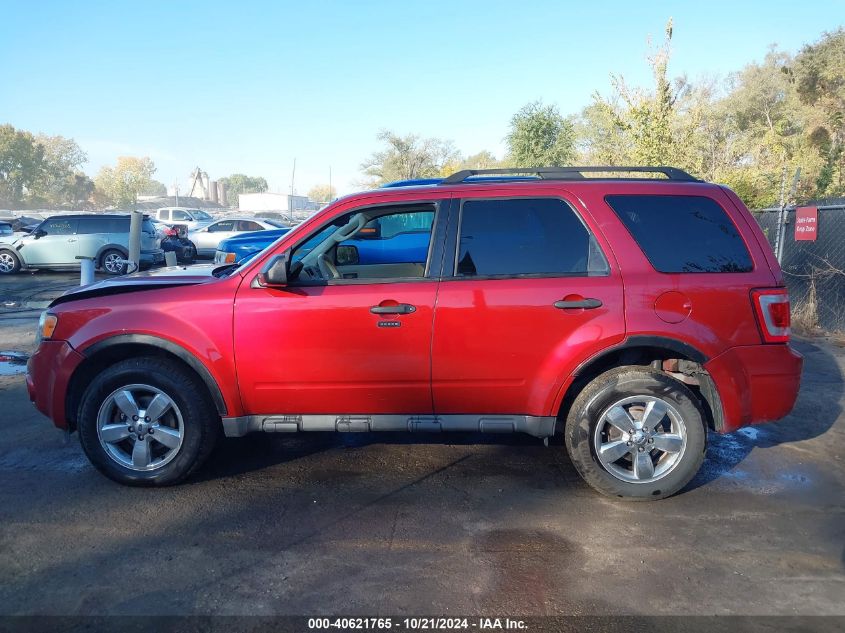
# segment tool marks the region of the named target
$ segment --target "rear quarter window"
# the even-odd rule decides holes
[[[609,195],[604,199],[626,227],[656,270],[665,273],[715,273],[748,272],[754,268],[747,248],[734,223],[722,207],[713,199],[702,196],[654,195]]]

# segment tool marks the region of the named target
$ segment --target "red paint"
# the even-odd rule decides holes
[[[818,233],[818,211],[817,207],[799,207],[796,209],[795,230],[794,239],[797,241],[816,241]]]
[[[67,382],[91,345],[116,334],[137,333],[167,339],[195,357],[208,371],[219,387],[229,416],[268,413],[454,413],[556,415],[579,367],[632,336],[666,337],[687,344],[703,355],[723,406],[724,430],[783,416],[790,410],[797,394],[802,359],[785,344],[768,344],[759,326],[760,315],[751,290],[781,293],[782,274],[754,219],[732,191],[708,183],[586,180],[571,182],[544,181],[386,189],[344,198],[324,209],[259,256],[238,275],[224,279],[211,278],[197,285],[136,292],[66,302],[50,310],[60,317],[53,341],[42,343],[29,365],[28,385],[39,409],[63,427]],[[430,279],[411,282],[334,285],[277,289],[253,287],[251,283],[270,256],[280,254],[328,220],[357,207],[376,203],[501,196],[551,196],[565,199],[577,210],[609,260],[609,276],[486,279]],[[734,221],[751,255],[754,270],[744,273],[665,274],[657,273],[603,198],[613,193],[704,195],[718,202]],[[603,306],[592,310],[554,308],[556,300],[598,298]],[[395,303],[415,305],[414,313],[384,316],[371,314],[370,307]],[[782,325],[785,308],[776,306],[770,316]]]

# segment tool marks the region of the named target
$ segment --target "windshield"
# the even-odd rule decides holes
[[[195,210],[191,212],[195,219],[200,220],[209,220],[214,219],[209,214],[201,210]]]
[[[270,218],[261,218],[262,221],[275,227],[280,228],[288,228],[287,224],[279,220]]]

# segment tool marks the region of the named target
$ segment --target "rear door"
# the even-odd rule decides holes
[[[459,209],[450,223],[443,277],[438,294],[432,349],[432,385],[435,411],[437,415],[456,414],[553,415],[551,408],[562,382],[586,354],[624,339],[622,279],[607,246],[586,214],[576,210],[576,202],[563,190],[557,196],[501,195],[488,191],[477,191],[452,204]]]
[[[19,251],[27,265],[34,266],[75,266],[80,264],[76,257],[78,250],[78,218],[69,218],[55,217],[44,221],[32,235],[23,238]]]

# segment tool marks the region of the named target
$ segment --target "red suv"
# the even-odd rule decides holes
[[[40,319],[40,346],[29,362],[27,380],[31,399],[59,428],[79,431],[81,444],[93,464],[107,476],[126,485],[165,485],[183,480],[205,460],[221,432],[237,437],[251,432],[374,431],[525,433],[544,439],[561,432],[574,465],[590,485],[609,496],[655,500],[675,493],[692,479],[704,459],[708,429],[722,434],[789,414],[797,395],[803,358],[789,347],[790,306],[780,267],[754,219],[733,191],[668,167],[566,168],[462,171],[440,181],[383,188],[338,199],[245,264],[167,269],[98,282],[56,299]],[[391,240],[390,258],[358,257],[362,238],[375,253],[381,240]],[[399,234],[407,234],[407,256],[395,252]]]

